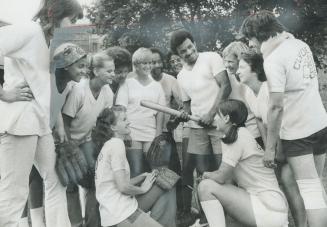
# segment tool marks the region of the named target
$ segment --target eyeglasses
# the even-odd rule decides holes
[[[169,60],[170,65],[171,64],[174,64],[181,63],[181,59],[177,58],[179,59],[173,59]]]

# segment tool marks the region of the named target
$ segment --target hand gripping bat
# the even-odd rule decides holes
[[[140,102],[141,106],[155,110],[161,112],[172,115],[178,117],[182,114],[182,112],[168,107],[166,106],[161,105],[150,101],[143,100]],[[197,122],[199,122],[200,118],[189,114],[190,120]],[[213,127],[216,127],[216,123],[215,120],[212,124]]]

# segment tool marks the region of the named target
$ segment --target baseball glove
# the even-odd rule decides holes
[[[56,171],[58,175],[60,181],[62,185],[66,186],[71,183],[77,184],[81,180],[82,180],[89,170],[87,162],[83,154],[75,143],[71,141],[62,143],[56,145],[57,160],[56,161]]]
[[[173,171],[165,167],[161,167],[156,169],[158,171],[155,183],[161,188],[164,190],[168,190],[172,189],[180,178],[180,176]]]
[[[152,142],[148,151],[146,154],[146,158],[148,162],[152,168],[163,166],[168,166],[170,161],[170,156],[172,152],[173,144],[172,138],[167,134],[162,134],[158,136],[152,141]]]

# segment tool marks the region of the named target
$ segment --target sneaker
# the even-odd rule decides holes
[[[196,220],[194,224],[189,226],[190,227],[209,227],[208,223],[200,223],[200,219],[196,219]]]
[[[195,222],[196,218],[196,215],[193,214],[189,212],[182,212],[177,216],[176,225],[179,227],[187,227],[191,225],[191,224]]]

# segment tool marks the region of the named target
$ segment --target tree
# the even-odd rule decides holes
[[[191,31],[194,36],[200,50],[210,50],[221,51],[221,48],[234,40],[240,26],[245,17],[254,12],[263,9],[274,11],[295,36],[307,42],[311,47],[314,53],[319,67],[327,66],[323,59],[327,52],[326,48],[327,20],[326,14],[327,10],[327,4],[325,0],[98,0],[95,5],[88,9],[88,17],[97,27],[97,32],[101,34],[107,34],[108,38],[108,45],[115,45],[119,44],[126,47],[133,52],[138,46],[154,46],[158,47],[166,53],[169,48],[168,41],[170,32],[182,26]]]

